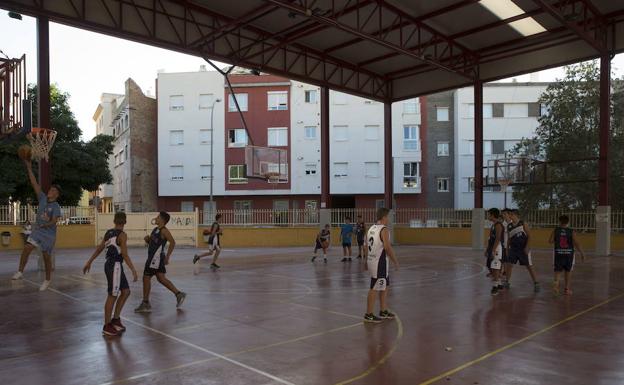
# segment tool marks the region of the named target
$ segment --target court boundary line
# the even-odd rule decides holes
[[[506,345],[485,354],[476,359],[472,360],[429,379],[419,383],[418,385],[430,385],[448,377],[474,365],[493,357],[516,346],[543,334],[563,324],[567,323],[616,300],[624,297],[624,292],[623,292],[588,308],[574,314],[544,328]]]
[[[276,376],[238,361],[189,342],[161,331],[141,324],[125,317],[121,317],[124,321],[144,329],[160,335],[187,346],[203,352],[230,363],[248,370],[283,384],[288,385],[295,385],[295,384]],[[48,288],[48,290],[65,297],[73,300],[79,302],[92,306],[93,305],[81,299],[65,293],[53,288]],[[41,286],[36,283],[25,278],[24,281],[36,287]]]

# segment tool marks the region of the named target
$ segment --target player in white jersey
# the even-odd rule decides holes
[[[367,311],[364,317],[364,322],[369,322],[378,323],[385,319],[392,319],[396,316],[389,311],[386,302],[389,284],[388,257],[392,262],[397,270],[399,265],[394,253],[390,240],[389,230],[387,227],[389,220],[388,216],[389,210],[385,208],[380,208],[377,212],[377,222],[368,229],[366,240],[368,245],[364,249],[367,262],[365,268],[371,273],[371,281],[370,288],[367,299]],[[374,307],[377,293],[379,293],[380,303],[380,313],[379,317],[374,315]]]

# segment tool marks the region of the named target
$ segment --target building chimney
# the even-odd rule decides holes
[[[539,82],[539,72],[535,72],[530,74],[530,82]]]

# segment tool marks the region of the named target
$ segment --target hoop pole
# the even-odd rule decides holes
[[[48,17],[38,16],[37,21],[37,58],[38,62],[37,73],[37,88],[38,110],[38,126],[44,128],[50,128],[50,71],[49,48],[49,22]],[[39,182],[43,191],[47,191],[51,185],[50,170],[50,163],[43,158],[39,163]]]
[[[483,208],[483,86],[482,81],[477,77],[474,83],[474,137],[475,143],[474,172],[475,177],[474,200],[474,208]]]

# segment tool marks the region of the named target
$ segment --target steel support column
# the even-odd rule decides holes
[[[37,21],[37,55],[38,64],[37,71],[37,95],[38,109],[37,113],[38,119],[38,127],[43,128],[50,128],[50,71],[49,48],[49,21],[47,17],[38,16]],[[50,186],[51,182],[50,163],[42,159],[39,163],[39,182],[43,190],[47,191]]]
[[[483,208],[483,86],[482,81],[477,79],[474,84],[474,150],[475,154],[474,159],[474,208]]]
[[[600,63],[600,107],[599,158],[599,197],[598,201],[600,206],[607,206],[610,204],[609,191],[609,159],[610,125],[610,86],[611,58],[609,53],[602,53]]]
[[[321,145],[320,149],[321,165],[320,169],[321,179],[321,209],[327,209],[331,207],[330,196],[330,133],[329,126],[330,113],[329,88],[327,87],[321,87],[320,108],[320,117]]]
[[[386,101],[384,104],[384,203],[385,207],[391,210],[393,209],[393,170],[392,137],[392,103]]]

